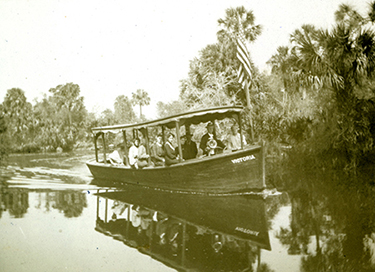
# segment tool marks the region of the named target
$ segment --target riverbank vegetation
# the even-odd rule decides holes
[[[265,141],[268,149],[268,154],[277,166],[288,158],[288,163],[321,168],[331,165],[335,168],[351,171],[372,165],[374,156],[375,122],[374,78],[375,64],[375,34],[373,26],[375,10],[375,2],[370,5],[368,15],[362,15],[348,5],[341,5],[335,15],[336,23],[329,29],[319,29],[312,25],[304,25],[290,34],[290,44],[280,46],[268,62],[273,71],[269,74],[260,72],[251,61],[252,75],[250,93],[250,107],[244,116],[248,136],[252,129],[255,133],[254,141]],[[99,114],[90,112],[85,108],[79,85],[74,83],[68,83],[51,89],[40,99],[35,100],[33,104],[28,101],[23,90],[16,88],[8,90],[1,107],[0,122],[0,156],[6,152],[30,152],[63,150],[69,151],[91,140],[90,128],[94,126],[111,125],[118,123],[133,123],[146,119],[142,114],[142,107],[151,103],[146,91],[140,89],[133,93],[131,98],[121,94],[114,102],[114,111],[108,108]],[[191,110],[224,105],[246,105],[246,95],[237,78],[237,73],[240,63],[236,57],[237,51],[236,42],[237,34],[242,33],[249,44],[262,34],[262,27],[257,24],[253,12],[242,7],[227,9],[224,18],[218,19],[217,43],[206,45],[199,53],[197,57],[191,60],[187,77],[181,80],[179,101],[157,102],[156,118]],[[133,106],[140,106],[140,117],[135,115]],[[303,161],[297,158],[296,154],[305,154]],[[281,155],[288,153],[287,157]]]

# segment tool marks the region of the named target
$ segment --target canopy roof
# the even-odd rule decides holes
[[[226,106],[222,107],[219,107],[200,110],[185,113],[141,123],[133,124],[127,124],[110,126],[96,127],[91,129],[95,133],[103,132],[104,133],[111,132],[116,133],[120,130],[133,129],[139,129],[147,127],[155,126],[159,126],[163,125],[169,128],[174,128],[176,125],[176,121],[181,126],[185,124],[196,124],[203,123],[214,120],[221,120],[225,118],[236,118],[237,120],[237,115],[243,110],[243,106]]]

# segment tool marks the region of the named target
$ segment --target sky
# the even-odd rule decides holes
[[[189,61],[196,57],[205,46],[216,42],[216,33],[219,29],[217,19],[225,17],[225,9],[242,5],[248,10],[252,10],[256,18],[255,23],[263,26],[262,34],[249,48],[254,64],[262,71],[270,69],[265,64],[275,52],[278,46],[287,45],[291,32],[305,24],[312,24],[318,27],[329,28],[334,22],[334,13],[342,3],[350,4],[363,14],[367,10],[368,0],[225,0],[197,0],[189,1],[163,0],[139,1],[118,0],[16,0],[0,0],[0,102],[2,102],[8,89],[21,87],[30,103],[41,98],[49,89],[61,84],[72,82],[79,85],[87,110],[100,112],[107,108],[113,109],[115,98],[120,95],[130,96],[138,89],[144,89],[151,97],[151,104],[141,109],[148,119],[155,116],[157,101],[168,102],[178,99],[180,80],[186,78],[189,70]]]

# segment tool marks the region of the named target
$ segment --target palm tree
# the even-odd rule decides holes
[[[221,29],[217,32],[218,40],[224,45],[224,49],[229,51],[231,53],[227,54],[236,62],[231,63],[232,68],[232,75],[227,75],[236,78],[237,71],[236,71],[240,64],[236,57],[237,51],[236,41],[239,35],[245,40],[245,44],[251,42],[255,41],[257,37],[261,34],[262,28],[260,25],[255,25],[255,17],[252,11],[247,10],[242,6],[234,8],[228,8],[226,11],[226,15],[224,19],[219,19],[218,22]],[[249,80],[252,86],[256,86],[257,84],[254,79],[253,74]],[[252,74],[255,72],[254,65],[249,58],[251,72]],[[235,89],[240,89],[238,84]]]
[[[281,77],[285,91],[288,91],[289,87],[288,89],[290,78],[290,72],[291,68],[290,61],[290,57],[289,48],[286,46],[279,46],[277,49],[277,53],[273,55],[269,61],[267,61],[267,65],[268,63],[272,68],[272,72],[280,77]]]
[[[291,36],[291,40],[295,45],[294,49],[296,53],[298,68],[302,74],[314,76],[320,80],[325,85],[334,89],[337,101],[344,104],[351,101],[354,97],[354,90],[359,87],[363,87],[374,75],[375,63],[375,33],[369,28],[363,26],[369,20],[360,16],[355,16],[356,12],[346,5],[341,5],[339,11],[336,12],[337,25],[331,31],[325,30],[315,30],[308,26],[303,26],[301,30],[296,30]]]
[[[136,93],[132,93],[132,104],[135,105],[139,105],[140,107],[140,118],[142,118],[142,106],[145,106],[150,104],[150,98],[147,92],[146,92],[142,89],[137,89]]]
[[[243,32],[244,37],[246,41],[253,42],[261,33],[262,27],[259,25],[255,25],[255,17],[252,11],[248,11],[242,6],[234,8],[228,8],[226,11],[226,15],[224,19],[219,19],[218,22],[222,29],[217,33],[218,37],[227,36],[234,42],[237,36],[240,32]]]
[[[375,82],[375,32],[371,29],[375,7],[374,1],[367,18],[361,16],[349,6],[341,5],[335,15],[337,23],[332,30],[316,30],[310,26],[303,26],[301,30],[296,30],[291,37],[296,56],[295,68],[301,76],[313,83],[317,81],[323,86],[325,91],[332,91],[332,97],[327,101],[325,106],[335,112],[335,116],[337,125],[335,135],[332,135],[332,147],[339,152],[343,152],[349,163],[348,167],[355,169],[359,162],[359,159],[369,152],[374,152],[375,131],[371,128],[375,126],[375,107],[373,86]]]
[[[134,111],[132,107],[132,103],[130,99],[126,96],[125,95],[121,95],[117,97],[116,97],[114,105],[114,115],[117,123],[129,123],[133,121],[135,116]]]

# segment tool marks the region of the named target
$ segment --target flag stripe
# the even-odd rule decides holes
[[[250,66],[248,62],[248,60],[244,59],[243,56],[242,56],[239,54],[237,54],[237,58],[239,59],[242,64],[241,66],[243,66],[245,71],[246,71],[249,77],[251,77],[251,70]]]
[[[248,70],[249,74],[249,76],[251,76],[251,72],[250,74],[251,69],[250,60],[249,56],[247,52],[246,45],[239,39],[237,42],[237,56],[238,58],[245,67],[246,70]],[[247,67],[248,69],[246,69]]]
[[[245,42],[244,44],[244,39],[242,33],[240,33],[237,37],[237,52],[236,56],[240,62],[240,66],[238,70],[238,80],[240,84],[244,87],[247,79],[251,79],[252,75],[251,71],[252,71],[251,67],[250,58],[247,49]]]

